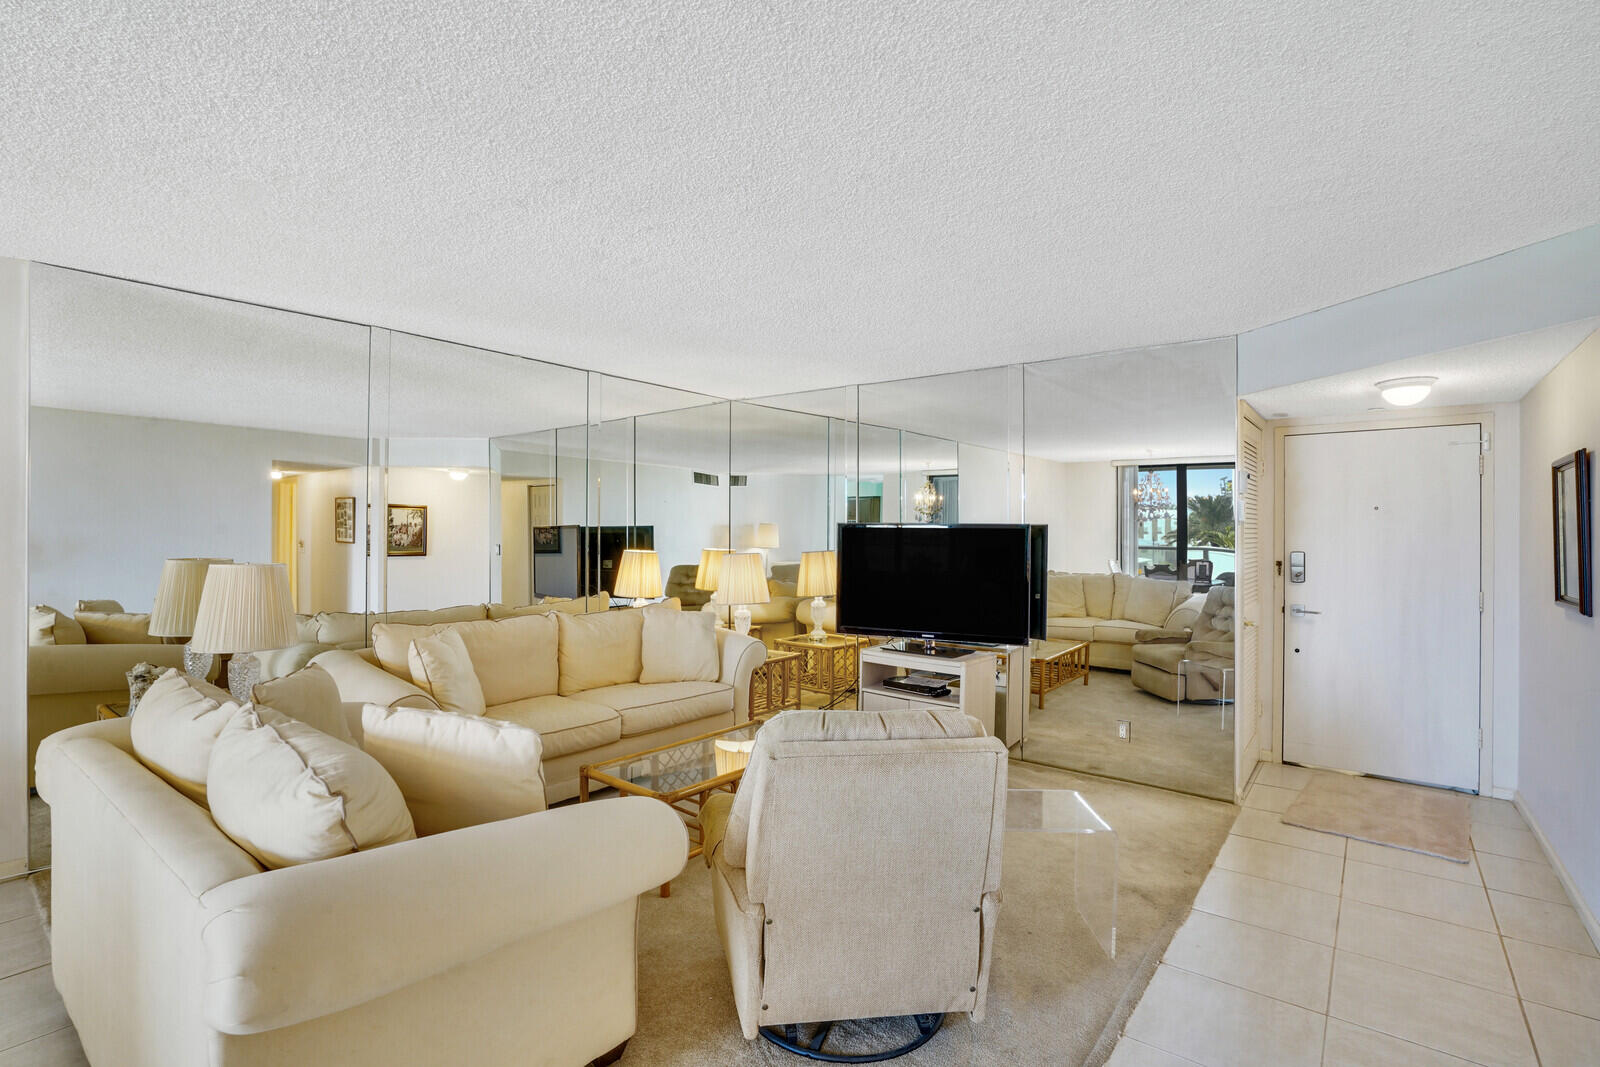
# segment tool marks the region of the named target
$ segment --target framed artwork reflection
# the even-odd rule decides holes
[[[427,506],[388,504],[387,509],[387,543],[386,554],[391,557],[412,556],[425,556],[427,552]]]
[[[1557,460],[1552,466],[1555,600],[1577,607],[1584,616],[1593,616],[1592,569],[1592,456],[1588,449],[1581,449]]]
[[[334,537],[337,544],[355,544],[355,508],[356,498],[352,496],[334,498]]]
[[[559,554],[562,550],[561,528],[557,526],[533,526],[531,530],[534,554]]]

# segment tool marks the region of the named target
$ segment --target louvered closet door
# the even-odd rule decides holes
[[[1236,526],[1236,616],[1240,623],[1236,630],[1236,781],[1241,785],[1252,770],[1260,745],[1259,729],[1262,688],[1260,676],[1260,625],[1263,601],[1260,576],[1262,545],[1260,514],[1260,490],[1262,471],[1263,428],[1253,420],[1242,415],[1238,424],[1238,447],[1236,489],[1239,504]]]

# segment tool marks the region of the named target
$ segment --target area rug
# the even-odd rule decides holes
[[[1283,823],[1463,863],[1470,859],[1469,815],[1466,795],[1454,792],[1344,774],[1317,774],[1280,817]]]

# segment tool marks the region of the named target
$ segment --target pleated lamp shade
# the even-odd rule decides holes
[[[193,632],[208,568],[215,564],[230,563],[232,560],[217,558],[174,558],[165,560],[148,629],[151,636],[164,637],[189,637]]]
[[[797,584],[797,595],[803,597],[826,597],[835,595],[837,590],[837,562],[836,551],[827,550],[802,552]]]
[[[721,574],[723,559],[730,554],[729,550],[717,548],[703,548],[694,586],[702,591],[713,591],[717,590]]]
[[[780,546],[779,526],[775,523],[759,523],[756,528],[754,542],[754,547],[764,549],[774,549]]]
[[[208,569],[190,644],[194,651],[202,653],[228,654],[280,649],[296,643],[292,602],[285,564],[214,564]]]
[[[727,553],[723,563],[723,568],[713,600],[721,604],[744,605],[766,603],[771,600],[762,557],[758,552]]]
[[[626,549],[623,553],[619,568],[614,590],[616,597],[646,599],[663,596],[663,584],[658,554],[654,550]]]

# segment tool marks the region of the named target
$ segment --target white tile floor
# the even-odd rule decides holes
[[[1176,934],[1109,1062],[1110,1067],[1385,1065],[1537,1064],[1547,1067],[1600,1064],[1600,956],[1532,834],[1510,802],[1471,798],[1473,859],[1459,864],[1283,825],[1277,817],[1314,772],[1264,764],[1184,926]]]
[[[0,884],[0,1067],[64,1067],[88,1064],[51,977],[49,944],[27,880],[20,879]]]

